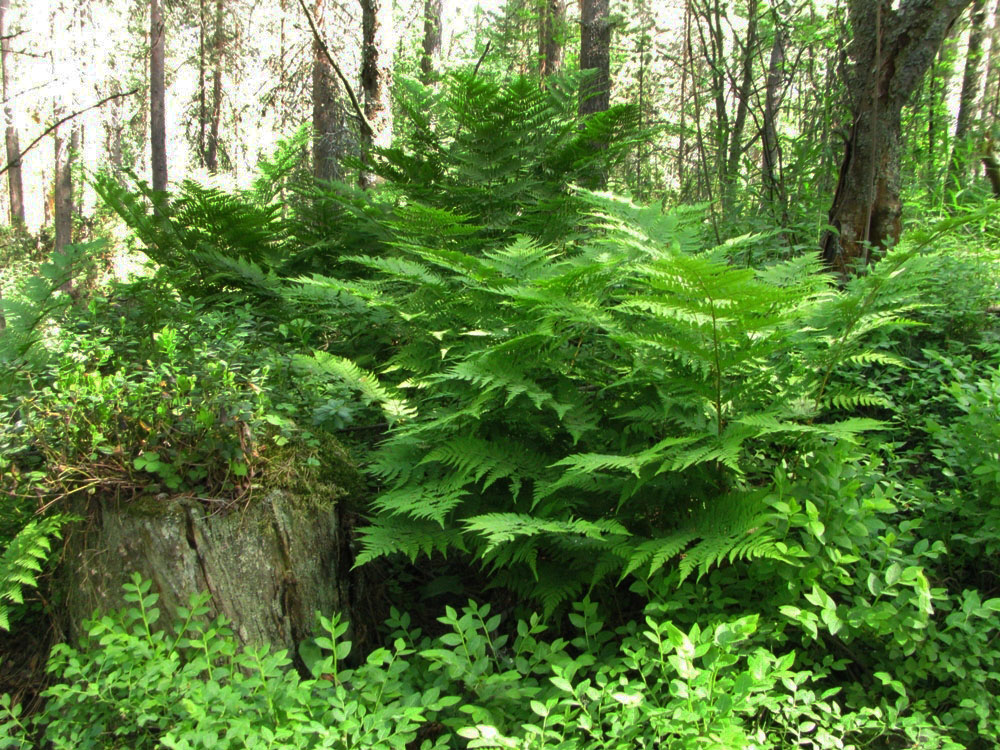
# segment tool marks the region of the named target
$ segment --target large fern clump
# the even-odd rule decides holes
[[[305,278],[302,286],[379,310],[397,331],[396,349],[379,378],[329,353],[318,353],[298,364],[355,383],[370,401],[381,404],[393,428],[370,467],[384,486],[374,502],[375,518],[363,534],[362,562],[399,551],[411,556],[455,549],[471,551],[497,572],[499,582],[539,596],[550,608],[605,575],[648,574],[677,558],[683,575],[702,573],[725,558],[796,557],[767,518],[769,472],[783,454],[788,462],[830,440],[849,439],[878,424],[869,418],[836,419],[831,412],[861,398],[840,390],[833,375],[838,363],[852,357],[879,358],[862,347],[870,331],[896,323],[913,291],[890,283],[900,265],[916,259],[902,253],[846,292],[837,292],[811,259],[800,259],[762,272],[730,266],[723,258],[694,252],[692,230],[682,218],[600,194],[577,191],[573,197],[590,207],[572,245],[554,246],[525,235],[474,255],[463,252],[459,220],[438,215],[437,241],[432,244],[397,223],[393,257],[358,256],[353,260],[371,270],[372,281]]]

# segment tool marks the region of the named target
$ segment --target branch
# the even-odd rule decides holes
[[[365,135],[370,138],[374,136],[374,128],[364,114],[350,84],[339,66],[332,56],[317,27],[304,1],[298,1],[306,17],[315,40],[320,47],[322,52],[344,86],[359,122]]]
[[[127,92],[113,94],[83,109],[74,112],[58,120],[45,130],[26,147],[21,150],[17,158],[4,166],[0,171],[0,176],[13,167],[19,165],[25,154],[40,142],[45,137],[64,123],[82,114],[102,106],[108,102],[119,98],[133,95],[137,93],[139,89],[135,88]]]
[[[472,75],[474,79],[479,72],[480,67],[490,50],[491,44],[491,40],[487,40],[487,42],[483,51],[475,66]]]

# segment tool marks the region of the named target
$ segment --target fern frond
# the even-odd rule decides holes
[[[24,589],[38,586],[38,575],[42,572],[43,564],[51,554],[53,538],[61,538],[62,527],[72,518],[62,515],[56,515],[30,521],[13,537],[0,557],[0,630],[10,630],[10,604],[24,604]]]
[[[293,358],[293,363],[298,367],[337,378],[360,391],[370,403],[375,403],[379,405],[390,424],[403,419],[416,417],[416,409],[408,404],[405,399],[395,397],[383,386],[373,374],[364,371],[351,361],[341,357],[337,357],[326,352],[318,351],[311,356],[299,355]]]

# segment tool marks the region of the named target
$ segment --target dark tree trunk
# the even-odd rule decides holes
[[[724,210],[732,204],[734,188],[739,175],[739,162],[743,152],[742,137],[749,111],[749,105],[753,90],[753,64],[757,51],[757,29],[758,25],[757,0],[748,0],[748,25],[741,63],[742,70],[740,87],[737,93],[737,110],[730,135],[729,152],[724,165],[725,189],[723,196]]]
[[[610,51],[611,29],[608,0],[580,0],[581,19],[580,68],[584,72],[591,72],[581,84],[579,111],[581,116],[606,111],[610,105]]]
[[[822,256],[828,267],[845,277],[857,267],[869,261],[868,247],[884,248],[898,241],[901,229],[900,168],[901,110],[919,85],[953,23],[971,0],[905,0],[896,11],[888,0],[853,0],[849,9],[853,35],[850,51],[853,65],[847,84],[853,118],[829,219],[834,230],[825,235],[821,244]]]
[[[10,166],[7,171],[10,205],[10,220],[13,225],[24,226],[25,218],[22,177],[21,170],[19,139],[14,120],[15,112],[12,102],[10,79],[10,40],[6,35],[6,23],[10,0],[0,0],[0,67],[2,67],[2,92],[4,104],[6,160]]]
[[[152,186],[155,191],[165,192],[167,187],[167,179],[165,104],[165,28],[160,0],[150,0],[150,131],[152,179]]]
[[[338,106],[338,85],[334,77],[334,72],[322,50],[320,40],[313,38],[312,91],[313,151],[313,172],[316,179],[322,181],[339,180],[342,176],[340,166],[340,142],[343,130],[343,123]],[[316,0],[313,11],[315,20],[320,30],[324,28],[323,0]]]
[[[371,134],[366,134],[362,156],[364,163],[370,163],[372,148],[386,148],[391,145],[393,124],[391,107],[392,57],[394,46],[392,39],[392,0],[362,0],[363,37],[362,54],[362,86],[364,94],[364,114],[372,129]],[[359,181],[361,187],[366,189],[374,186],[378,181],[370,171],[362,169]]]
[[[442,0],[425,0],[424,15],[424,31],[422,43],[422,55],[420,63],[421,71],[421,80],[427,86],[436,80],[436,67],[439,59],[442,39]]]
[[[986,17],[986,0],[973,0],[971,12],[971,25],[968,42],[959,107],[956,124],[954,142],[950,163],[949,176],[950,186],[957,191],[961,186],[967,165],[969,127],[978,103],[981,78],[981,68],[983,53],[983,40]]]
[[[565,15],[566,11],[565,0],[542,0],[539,9],[539,41],[540,75],[544,77],[558,72],[562,66],[563,58],[563,44],[565,33]]]
[[[208,170],[214,174],[218,169],[218,149],[222,102],[222,77],[225,46],[224,11],[224,0],[216,0],[216,7],[213,50],[213,76],[212,109],[210,128],[207,144],[205,163]]]
[[[766,81],[765,106],[761,132],[762,146],[762,173],[766,199],[772,208],[777,208],[776,215],[780,216],[783,224],[786,211],[786,198],[783,181],[780,171],[780,146],[777,133],[778,114],[781,102],[781,92],[785,54],[785,43],[783,29],[776,24],[771,50]]]

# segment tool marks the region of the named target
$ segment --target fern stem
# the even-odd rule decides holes
[[[719,341],[716,312],[713,300],[711,302],[711,308],[713,327],[713,351],[715,363],[715,403],[717,420],[717,435],[721,438],[722,428],[722,409],[721,362],[719,354]]]

